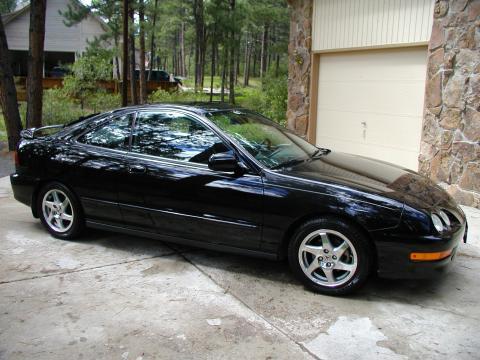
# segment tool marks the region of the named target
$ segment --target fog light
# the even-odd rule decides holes
[[[441,260],[450,256],[453,250],[451,249],[439,252],[425,253],[421,252],[417,253],[411,253],[410,256],[410,260],[417,261],[432,261]]]

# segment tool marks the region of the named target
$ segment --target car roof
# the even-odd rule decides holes
[[[200,115],[204,115],[206,113],[222,111],[235,110],[245,110],[240,107],[231,105],[227,103],[221,102],[187,102],[183,103],[159,103],[140,105],[136,105],[122,108],[115,111],[115,112],[123,110],[149,110],[167,108],[177,108],[180,110],[185,110],[193,112]]]

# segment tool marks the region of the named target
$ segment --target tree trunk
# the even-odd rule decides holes
[[[139,34],[140,38],[139,40],[140,44],[140,70],[139,68],[140,74],[140,103],[143,104],[147,101],[147,93],[145,67],[145,36],[144,25],[145,21],[144,14],[144,0],[139,0],[139,20],[140,30]]]
[[[173,38],[172,51],[172,74],[175,75],[178,73],[178,66],[177,49],[176,44],[177,46],[178,38],[178,32],[176,31],[175,30]]]
[[[129,37],[130,35],[130,80],[131,94],[132,104],[136,105],[138,104],[137,83],[135,75],[136,64],[135,53],[135,44],[134,21],[134,9],[132,4],[129,9],[129,15],[131,27]]]
[[[223,52],[223,58],[221,86],[221,101],[224,102],[225,100],[225,92],[226,74],[226,70],[228,62],[228,50],[226,45],[224,45]]]
[[[280,55],[278,54],[276,54],[276,60],[275,73],[275,77],[278,77],[279,75],[279,71]]]
[[[235,79],[235,85],[238,85],[238,77],[240,73],[240,47],[236,52],[236,62]],[[242,43],[241,42],[241,35],[240,33],[240,37],[238,40],[238,44]]]
[[[213,100],[213,86],[214,82],[215,66],[215,58],[216,38],[216,23],[214,23],[214,27],[212,35],[212,39],[211,58],[211,72],[210,91],[210,102],[214,101]]]
[[[203,91],[204,84],[204,80],[206,57],[208,37],[208,33],[206,27],[204,27],[203,46],[202,44],[201,55],[201,87]]]
[[[197,91],[201,88],[203,80],[202,67],[202,49],[204,42],[204,30],[203,7],[203,0],[194,0],[194,11],[196,32],[195,55],[195,91]]]
[[[122,43],[123,49],[122,74],[122,106],[128,106],[128,0],[123,0],[123,45]]]
[[[27,84],[27,108],[26,127],[40,127],[42,123],[43,88],[42,83],[44,67],[44,47],[45,27],[46,5],[46,0],[38,0],[36,1],[31,1],[30,10],[29,43],[28,65]]]
[[[150,46],[150,60],[149,69],[148,80],[150,80],[152,75],[154,65],[155,55],[155,32],[157,15],[158,1],[159,0],[155,0],[154,6],[154,10],[152,22],[152,28]]]
[[[260,69],[260,79],[261,77],[262,79],[266,72],[267,68],[267,64],[268,40],[268,34],[269,26],[270,25],[266,24],[264,26],[262,38],[261,56],[260,61],[261,62]]]
[[[230,82],[229,91],[229,103],[235,104],[235,49],[236,45],[235,40],[235,0],[230,0],[230,7],[232,26],[230,44],[230,65],[229,84]]]
[[[186,75],[185,60],[185,24],[182,20],[180,27],[179,40],[179,48],[180,46],[179,53],[179,75],[183,77],[187,76]]]
[[[215,39],[215,56],[216,62],[214,72],[214,76],[215,76],[220,73],[220,67],[219,48],[217,39]]]
[[[115,59],[114,57],[115,62],[116,74],[116,79],[119,80],[120,80],[121,76],[120,71],[120,67],[118,55],[119,40],[118,38],[119,36],[117,32],[114,36],[114,43],[116,50]]]
[[[4,120],[7,132],[8,144],[9,151],[15,150],[17,144],[20,139],[20,132],[22,129],[21,121],[18,109],[16,88],[15,87],[13,73],[11,67],[11,60],[2,19],[0,17],[0,104],[3,112]]]
[[[256,48],[255,45],[254,45],[252,49],[253,53],[253,65],[252,74],[254,78],[256,76],[257,64],[257,57],[258,57],[257,53],[258,53]]]
[[[249,34],[247,33],[245,45],[244,73],[243,83],[244,87],[249,85],[249,81],[250,64],[251,52],[251,46],[249,43]]]
[[[194,57],[195,52],[194,43],[192,40],[190,47],[190,50],[188,60],[188,69],[187,73],[190,73],[191,69],[191,67],[192,53]]]

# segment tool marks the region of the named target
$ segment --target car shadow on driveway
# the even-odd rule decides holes
[[[164,242],[159,240],[124,235],[89,229],[82,239],[74,242],[83,243],[123,251],[130,251],[150,256],[167,255],[179,255],[179,261],[189,262],[221,286],[224,279],[231,278],[228,282],[270,282],[286,288],[304,288],[304,292],[312,293],[299,282],[290,271],[287,261],[275,261],[218,252],[213,250],[206,250]],[[396,303],[413,304],[429,303],[433,297],[437,301],[442,302],[442,298],[454,296],[464,291],[469,281],[466,277],[469,267],[464,263],[470,261],[467,257],[459,255],[455,261],[452,271],[434,279],[414,280],[402,280],[382,279],[373,274],[362,289],[347,298],[351,300],[368,301],[391,301]]]

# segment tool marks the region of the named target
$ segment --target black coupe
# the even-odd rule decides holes
[[[359,288],[373,272],[385,277],[406,278],[431,276],[442,272],[452,260],[462,238],[466,239],[467,225],[464,213],[444,190],[415,172],[385,162],[315,147],[300,137],[258,114],[247,110],[212,103],[189,105],[149,105],[125,108],[81,119],[61,127],[56,133],[49,133],[46,128],[24,130],[16,155],[16,172],[10,176],[15,198],[31,207],[33,213],[53,236],[64,239],[78,238],[85,226],[218,250],[276,259],[287,258],[294,273],[311,289],[326,294],[345,294]]]

